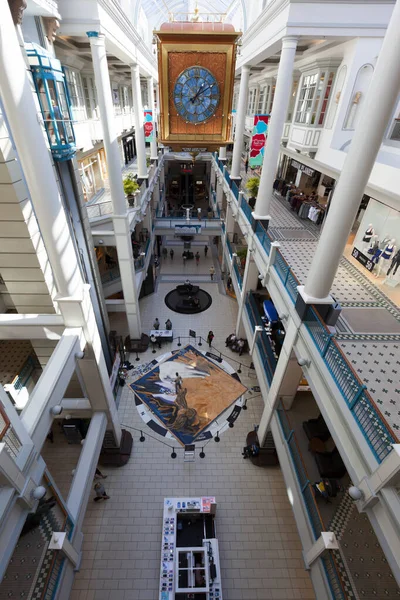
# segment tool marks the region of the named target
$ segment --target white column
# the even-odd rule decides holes
[[[242,296],[238,312],[236,327],[236,335],[239,337],[246,337],[242,317],[247,294],[251,290],[255,291],[257,287],[259,271],[257,266],[253,259],[253,250],[249,247],[247,252],[246,263],[243,277]]]
[[[216,197],[217,207],[218,205],[220,209],[222,209],[223,199],[223,182],[221,174],[218,178],[217,176],[216,185]]]
[[[73,296],[81,290],[82,280],[74,246],[70,234],[69,226],[61,199],[48,149],[39,120],[26,65],[23,58],[16,31],[7,2],[3,1],[0,6],[0,93],[25,178],[30,192],[33,205],[59,294],[63,296]]]
[[[298,329],[293,319],[289,323],[286,327],[286,333],[285,337],[275,371],[268,394],[267,398],[264,399],[265,403],[259,426],[258,435],[260,446],[264,445],[266,437],[270,424],[272,416],[280,399],[280,390],[283,382],[286,376],[294,344],[297,337]]]
[[[297,43],[297,37],[287,37],[282,39],[282,48],[279,65],[274,99],[268,131],[267,141],[265,147],[265,151],[258,195],[253,216],[257,218],[265,219],[269,217],[270,204],[273,191],[273,183],[275,179],[277,166],[279,158],[281,140],[289,103],[290,93],[292,88],[293,68],[296,53]]]
[[[360,118],[352,139],[334,194],[326,221],[310,269],[306,283],[303,298],[307,304],[311,298],[324,298],[328,296],[362,197],[388,124],[397,101],[400,87],[400,70],[398,66],[398,58],[400,54],[400,2],[396,2],[378,58],[375,70],[360,114]]]
[[[226,146],[221,146],[219,150],[219,159],[222,160],[226,160],[227,158],[227,153]]]
[[[151,76],[147,78],[148,102],[149,110],[153,111],[152,112],[153,126],[154,127],[153,134],[154,139],[150,143],[151,159],[157,159],[157,152],[156,129],[156,118],[155,114],[154,91],[154,84],[153,77]]]
[[[113,214],[118,215],[125,215],[127,211],[127,205],[122,183],[120,151],[116,131],[112,95],[106,54],[105,39],[104,33],[91,32],[87,32],[90,42],[94,73],[101,121],[103,132],[103,138],[106,155],[109,183],[113,208]]]
[[[231,174],[231,179],[240,179],[241,161],[241,156],[244,142],[243,139],[245,127],[245,122],[248,98],[249,84],[250,66],[242,65],[238,102],[236,117],[236,125],[235,140],[233,150]]]
[[[132,86],[135,122],[135,135],[137,156],[138,178],[141,179],[147,178],[146,155],[146,151],[144,133],[144,128],[143,124],[144,116],[141,97],[141,91],[139,67],[137,64],[131,65]]]
[[[141,336],[141,328],[136,287],[134,265],[127,210],[126,200],[123,189],[119,149],[115,126],[112,97],[105,46],[105,36],[96,32],[88,32],[90,43],[101,119],[108,171],[109,182],[113,207],[113,219],[117,250],[128,325],[129,335],[135,339]]]

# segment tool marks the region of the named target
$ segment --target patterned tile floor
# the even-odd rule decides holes
[[[387,318],[380,320],[382,328],[377,320],[382,313],[375,312],[375,319],[370,320],[371,326],[363,331],[354,331],[351,327],[351,319],[339,321],[336,339],[345,352],[354,369],[366,385],[372,397],[396,435],[400,432],[400,364],[399,359],[400,337],[395,320],[392,331],[388,332],[388,322],[393,318],[400,324],[400,310],[392,301],[357,268],[343,256],[332,287],[332,296],[345,307],[376,308],[387,312]],[[281,246],[282,253],[301,283],[305,283],[310,266],[317,247],[317,240],[320,228],[313,223],[301,219],[291,211],[288,203],[277,194],[273,195],[272,202],[271,221],[273,225],[270,230]],[[287,228],[293,228],[292,234]],[[300,231],[304,232],[301,238]]]
[[[120,418],[124,426],[145,429],[146,441],[142,444],[138,441],[139,433],[135,430],[133,453],[129,463],[121,469],[104,469],[108,476],[104,484],[112,499],[102,504],[90,502],[84,524],[84,557],[70,600],[157,600],[159,571],[161,523],[163,498],[169,496],[214,494],[218,500],[217,525],[222,570],[224,597],[228,600],[282,600],[297,599],[310,600],[315,598],[309,575],[304,569],[301,546],[280,468],[257,468],[240,457],[246,434],[259,422],[263,402],[256,392],[249,398],[248,410],[242,412],[234,427],[223,433],[219,444],[212,442],[205,447],[206,459],[200,460],[197,456],[195,463],[184,463],[180,451],[176,460],[170,458],[171,449],[151,438],[135,407],[133,394],[126,386],[122,391],[119,407]],[[215,333],[215,347],[225,353],[224,339],[233,331],[237,316],[237,302],[225,294],[219,283],[205,283],[201,286],[212,295],[213,303],[207,311],[198,315],[180,315],[169,310],[164,303],[164,296],[175,285],[163,281],[163,275],[182,277],[182,261],[161,260],[161,280],[155,293],[140,301],[144,332],[150,330],[156,316],[162,324],[168,317],[172,319],[174,335],[188,336],[189,327],[204,337],[211,328]],[[184,276],[207,275],[213,260],[213,252],[205,259],[203,254],[199,265],[186,264]],[[249,387],[257,385],[255,371],[242,367],[241,381]],[[119,315],[112,319],[113,328],[122,327],[123,323]],[[150,350],[140,356],[144,363],[155,357]],[[243,364],[250,364],[249,355],[243,355]],[[238,355],[226,351],[232,360]],[[176,254],[183,250],[175,244]]]

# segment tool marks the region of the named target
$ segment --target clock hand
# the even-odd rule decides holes
[[[211,84],[211,85],[206,88],[205,88],[201,90],[199,90],[199,91],[196,95],[195,99],[197,99],[198,96],[207,90],[212,88],[214,85],[215,84]]]
[[[193,98],[191,98],[192,103],[194,103],[194,102],[197,98],[199,94],[203,91],[205,90],[200,89],[206,84],[204,83],[202,84],[201,85],[199,89]]]

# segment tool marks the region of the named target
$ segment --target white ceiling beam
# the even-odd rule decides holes
[[[65,326],[62,316],[57,315],[25,314],[0,314],[0,340],[25,339],[42,339],[59,340],[62,336]]]

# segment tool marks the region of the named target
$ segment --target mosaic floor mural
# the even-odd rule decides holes
[[[241,383],[192,346],[188,345],[156,365],[148,372],[129,386],[135,394],[152,412],[157,418],[175,437],[182,445],[194,443],[203,432],[247,390]]]

